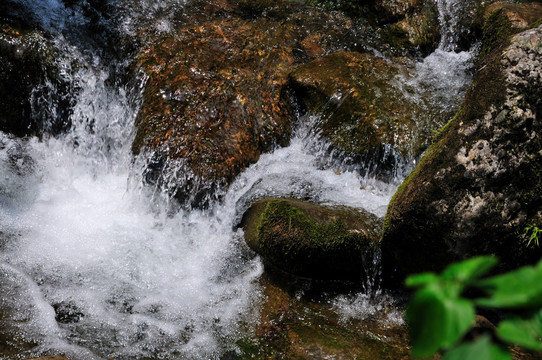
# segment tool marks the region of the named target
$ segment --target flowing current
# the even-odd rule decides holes
[[[256,323],[261,295],[257,281],[263,270],[262,262],[244,246],[242,231],[234,229],[251,200],[269,196],[306,198],[325,204],[340,204],[362,208],[383,217],[397,183],[388,184],[333,166],[322,166],[324,147],[311,131],[311,118],[301,120],[289,146],[262,156],[259,161],[240,175],[228,190],[223,200],[207,210],[178,210],[172,213],[167,196],[158,189],[142,185],[140,164],[145,162],[144,158],[133,160],[130,151],[141,88],[140,84],[120,85],[110,81],[115,72],[93,50],[81,51],[65,32],[80,14],[67,10],[61,2],[49,1],[20,1],[44,27],[57,32],[56,45],[65,52],[66,58],[58,60],[64,68],[71,68],[74,58],[81,65],[63,75],[77,86],[71,129],[66,135],[41,139],[17,139],[0,132],[0,304],[2,334],[16,349],[12,357],[22,359],[45,354],[66,354],[78,359],[184,358],[189,359],[218,358],[227,351],[235,351],[235,341],[243,336],[243,324]],[[370,305],[355,299],[339,298],[337,309],[352,317],[360,316],[355,309]],[[142,0],[138,6],[148,6]],[[129,18],[123,24],[129,27]]]

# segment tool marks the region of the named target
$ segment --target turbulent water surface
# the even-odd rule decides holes
[[[266,196],[284,196],[308,199],[327,204],[341,204],[362,208],[383,217],[398,180],[389,184],[363,177],[331,161],[325,146],[311,130],[311,118],[300,119],[290,146],[265,155],[236,179],[222,200],[207,210],[172,210],[168,197],[159,189],[143,185],[139,175],[146,158],[133,160],[130,151],[134,120],[138,109],[141,81],[131,81],[129,85],[109,81],[118,69],[108,64],[94,48],[81,49],[69,31],[73,23],[84,24],[86,20],[78,9],[68,9],[56,0],[28,1],[18,1],[32,18],[56,35],[56,43],[66,52],[65,68],[77,60],[79,67],[63,75],[77,86],[71,131],[58,137],[19,139],[0,133],[0,285],[2,292],[0,307],[10,315],[2,320],[3,331],[13,337],[15,342],[33,344],[28,348],[21,348],[14,358],[24,358],[50,353],[66,353],[78,358],[211,358],[235,349],[234,342],[243,336],[240,323],[257,322],[258,305],[261,296],[257,281],[263,270],[260,260],[248,251],[242,240],[242,232],[234,227],[251,200]],[[455,93],[468,81],[465,72],[469,54],[452,52],[443,47],[419,64],[417,81]],[[362,294],[352,297],[340,297],[334,301],[335,308],[350,318],[379,309]],[[129,34],[138,14],[128,17],[121,12],[116,23]],[[173,3],[138,1],[137,8],[158,10]],[[161,30],[167,31],[167,18],[156,20]],[[81,37],[82,26],[73,26]]]

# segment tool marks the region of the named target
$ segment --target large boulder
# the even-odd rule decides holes
[[[36,30],[20,29],[7,24],[0,24],[0,109],[0,131],[11,133],[17,136],[38,135],[44,132],[57,133],[67,129],[70,125],[69,119],[73,102],[72,92],[76,91],[70,83],[61,76],[61,67],[58,61],[60,57],[58,49],[43,34]]]
[[[484,27],[483,45],[475,78],[459,111],[439,135],[439,140],[431,146],[418,166],[399,188],[389,206],[382,238],[383,266],[386,278],[398,283],[409,274],[426,271],[439,271],[448,263],[481,254],[494,254],[501,259],[501,271],[538,260],[542,255],[542,248],[527,245],[534,227],[542,228],[542,84],[540,71],[542,64],[542,26],[511,36],[514,29],[508,17],[498,12],[489,17]]]
[[[264,263],[274,269],[303,277],[321,279],[363,279],[366,274],[364,268],[372,264],[374,251],[380,228],[380,220],[372,214],[345,207],[326,207],[299,200],[287,199],[266,199],[255,202],[245,214],[242,221],[246,242],[253,250],[262,256]]]
[[[207,196],[219,188],[227,186],[236,175],[249,165],[257,161],[261,153],[288,143],[294,117],[285,88],[289,75],[295,64],[330,51],[337,44],[354,42],[352,21],[340,14],[332,14],[286,2],[244,0],[222,6],[220,2],[188,5],[171,26],[177,29],[157,36],[147,34],[139,56],[139,64],[148,77],[143,96],[143,103],[136,121],[137,132],[133,147],[134,154],[142,152],[155,153],[146,178],[152,182],[169,169],[182,169],[171,190],[181,202],[201,205],[206,203]]]
[[[502,16],[506,17],[511,27],[516,30],[519,31],[527,29],[531,24],[542,18],[542,3],[536,2],[512,3],[504,1],[498,1],[493,3],[492,3],[482,9],[478,20],[483,24],[493,15],[500,11],[501,15]]]

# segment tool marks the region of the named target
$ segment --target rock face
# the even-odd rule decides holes
[[[535,261],[542,256],[541,247],[527,247],[525,228],[529,226],[542,227],[542,84],[540,72],[542,61],[542,26],[523,32],[510,39],[509,35],[513,30],[510,20],[500,12],[489,17],[484,27],[484,40],[477,73],[458,113],[440,133],[440,140],[431,146],[419,165],[400,187],[389,206],[382,239],[383,262],[387,278],[399,282],[408,274],[431,270],[439,271],[449,262],[481,254],[496,254],[501,260],[501,271]]]
[[[331,46],[351,38],[352,22],[339,14],[331,15],[315,9],[309,9],[286,3],[243,1],[227,5],[213,4],[202,5],[203,12],[194,4],[176,19],[178,28],[174,33],[150,38],[139,55],[139,64],[148,76],[142,107],[137,120],[137,135],[132,147],[135,154],[143,151],[155,153],[155,167],[169,167],[175,161],[185,174],[186,181],[177,184],[177,197],[184,201],[186,193],[201,193],[200,199],[210,189],[225,186],[245,167],[257,161],[262,152],[268,151],[278,144],[285,145],[289,140],[291,123],[294,118],[285,88],[289,74],[295,64],[331,50]],[[321,32],[321,24],[326,24],[325,33]]]
[[[531,24],[542,18],[542,4],[537,2],[521,3],[511,3],[502,1],[498,1],[491,4],[483,9],[483,17],[482,15],[483,22],[487,21],[491,15],[498,11],[502,13],[501,15],[506,17],[510,23],[511,27],[519,31],[527,29]]]
[[[365,258],[368,257],[368,264],[372,264],[375,243],[380,229],[380,222],[374,215],[343,207],[330,208],[298,200],[279,199],[259,200],[245,213],[242,223],[247,244],[255,251],[261,255],[265,263],[278,270],[304,277],[320,279],[363,279]]]
[[[59,66],[55,61],[59,55],[53,44],[44,37],[38,30],[19,30],[7,24],[0,24],[0,109],[0,130],[19,136],[42,134],[42,132],[57,133],[69,128],[72,102],[72,92],[76,91],[68,82],[62,79]]]

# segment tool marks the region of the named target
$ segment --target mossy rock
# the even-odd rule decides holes
[[[534,263],[542,257],[542,247],[527,247],[525,228],[531,225],[539,227],[542,211],[542,110],[542,87],[539,80],[542,55],[542,26],[511,37],[514,30],[503,11],[496,11],[488,18],[484,27],[482,52],[478,61],[476,75],[457,114],[439,134],[439,139],[429,149],[417,167],[402,184],[391,201],[384,224],[382,247],[384,276],[392,284],[398,285],[409,274],[427,271],[440,271],[448,263],[483,254],[493,254],[501,259],[499,270],[503,271],[525,264]]]
[[[409,74],[404,66],[399,62],[395,63],[367,54],[352,52],[337,52],[319,58],[297,68],[290,76],[290,82],[296,96],[296,101],[301,105],[304,112],[318,116],[321,136],[329,141],[334,147],[359,163],[377,163],[377,176],[384,178],[393,176],[393,170],[399,158],[382,149],[390,149],[404,159],[415,158],[420,155],[433,135],[428,129],[440,127],[447,122],[446,114],[430,104],[428,99],[413,99],[398,86],[396,77],[400,75],[408,78]]]
[[[265,264],[275,269],[303,277],[319,279],[362,279],[365,275],[364,268],[366,259],[371,265],[381,223],[375,215],[344,207],[326,207],[298,200],[286,199],[266,199],[254,203],[244,215],[242,223],[247,244],[263,258]]]
[[[404,0],[380,0],[376,2],[376,7],[381,17],[382,21],[386,22],[380,31],[384,40],[395,48],[405,50],[416,50],[424,54],[428,54],[434,50],[438,45],[440,37],[440,28],[437,9],[434,1]]]
[[[501,12],[502,16],[506,18],[511,28],[516,32],[521,31],[526,29],[539,20],[542,19],[542,3],[538,2],[530,2],[514,3],[503,1],[497,1],[490,4],[482,9],[478,19],[482,27],[494,13]]]
[[[0,109],[0,130],[18,136],[39,135],[44,132],[53,133],[58,133],[70,127],[69,119],[73,103],[72,93],[76,91],[70,83],[62,78],[60,74],[60,68],[56,61],[60,56],[59,52],[52,43],[43,34],[36,30],[19,29],[7,24],[0,24]]]

